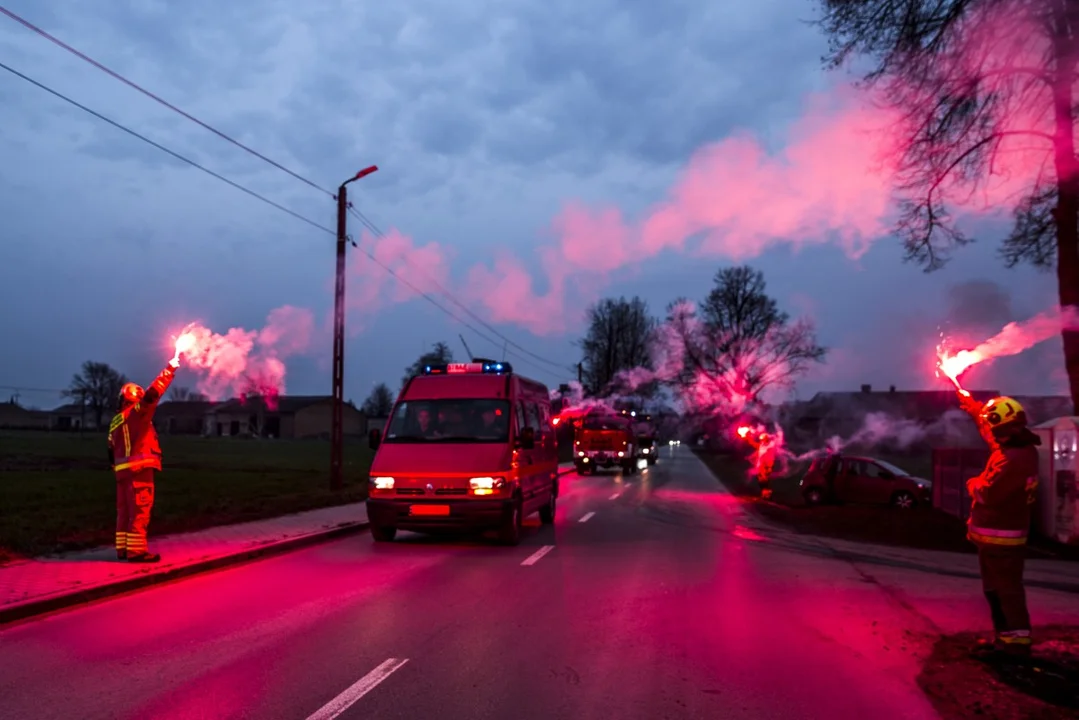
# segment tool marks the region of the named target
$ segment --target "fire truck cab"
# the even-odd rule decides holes
[[[574,461],[578,474],[584,475],[603,469],[620,467],[625,474],[632,474],[636,471],[638,455],[636,441],[630,420],[618,414],[592,413],[580,418],[574,445]]]
[[[404,386],[383,433],[373,429],[368,440],[376,453],[371,465],[367,509],[373,538],[379,542],[393,541],[397,531],[435,532],[449,529],[496,530],[503,544],[519,544],[523,518],[538,511],[542,524],[553,524],[559,488],[556,438],[550,415],[549,391],[543,384],[515,374],[508,363],[479,360],[473,362],[428,366]]]

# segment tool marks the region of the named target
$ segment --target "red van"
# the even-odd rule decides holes
[[[515,546],[520,540],[522,519],[537,511],[543,524],[553,524],[558,493],[558,455],[547,387],[540,383],[515,374],[508,363],[491,361],[428,366],[404,386],[384,431],[372,430],[368,441],[376,452],[371,465],[367,509],[373,538],[380,542],[392,541],[398,530],[429,532],[451,529],[497,530],[501,542]]]

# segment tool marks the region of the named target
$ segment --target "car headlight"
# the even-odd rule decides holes
[[[378,477],[371,477],[370,482],[374,487],[375,489],[384,490],[394,489],[394,478],[387,476],[380,476]]]
[[[647,454],[649,453],[649,449],[648,448],[644,448],[642,451],[643,454]]]

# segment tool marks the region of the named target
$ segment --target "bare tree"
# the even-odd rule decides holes
[[[372,390],[370,394],[363,404],[361,410],[366,416],[374,418],[384,418],[389,416],[392,410],[395,398],[390,389],[385,383],[378,383]]]
[[[64,396],[78,400],[90,411],[97,427],[101,426],[106,413],[111,414],[117,410],[120,390],[128,380],[125,376],[104,362],[85,361],[79,374],[74,375],[68,389],[63,392]]]
[[[444,342],[438,342],[433,345],[431,350],[423,354],[410,366],[406,370],[401,382],[402,387],[413,377],[422,373],[426,365],[433,365],[444,364],[453,362],[453,354],[448,344]]]
[[[958,185],[973,193],[985,188],[996,168],[1018,150],[1033,155],[1038,174],[1016,197],[1013,228],[1003,244],[1002,255],[1009,268],[1025,261],[1043,269],[1056,268],[1060,305],[1079,305],[1079,179],[1074,134],[1079,4],[1058,0],[821,0],[824,15],[820,23],[831,42],[825,61],[836,68],[853,56],[868,56],[872,64],[864,79],[904,115],[900,131],[899,188],[903,212],[897,224],[909,257],[931,271],[942,266],[954,248],[971,242],[948,212],[949,189]],[[1079,332],[1064,331],[1063,344],[1072,400],[1079,409]]]
[[[586,335],[579,343],[582,350],[582,359],[584,384],[592,394],[604,396],[616,389],[615,382],[624,371],[651,367],[651,349],[656,322],[649,312],[647,302],[636,296],[631,299],[621,297],[617,299],[609,298],[597,302],[588,309],[589,326]],[[638,393],[644,388],[634,388]]]
[[[767,295],[763,273],[746,266],[721,269],[715,277],[715,286],[698,308],[683,300],[671,304],[667,319],[657,336],[661,345],[657,374],[674,385],[688,410],[710,415],[719,410],[740,412],[757,405],[767,391],[788,388],[815,363],[823,362],[827,350],[817,344],[813,322],[803,318],[792,322],[788,314],[779,310],[776,301]]]
[[[204,402],[209,399],[206,395],[192,391],[191,389],[185,386],[173,386],[169,393],[169,397],[172,401],[179,402]]]

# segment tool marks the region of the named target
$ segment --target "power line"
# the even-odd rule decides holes
[[[183,155],[92,109],[9,66],[0,61],[0,68],[49,93],[54,96],[171,156],[176,159],[209,175],[301,221],[334,235],[334,231],[218,173]]]
[[[563,371],[570,367],[550,360],[532,352],[505,336],[461,302],[456,299],[449,290],[421,270],[420,271],[446,298],[459,307],[472,318],[503,340],[507,344],[524,354]],[[374,223],[355,208],[350,207],[351,213],[379,238],[386,236]],[[365,254],[373,258],[371,254],[364,250]]]
[[[335,198],[333,192],[279,163],[194,116],[117,72],[8,9],[0,5],[0,13],[112,77],[225,140],[309,186]],[[428,280],[434,284],[445,297],[510,346],[529,356],[560,370],[564,370],[568,367],[538,355],[510,339],[484,320],[464,304],[456,299],[451,292],[435,280],[427,276]],[[383,238],[385,233],[359,210],[350,207],[351,213],[378,237]],[[190,165],[195,163],[145,138],[139,137]],[[260,196],[265,201],[309,224],[315,223]],[[200,167],[233,186],[249,194],[253,193],[218,175]],[[132,134],[136,134],[84,107],[81,108]],[[25,79],[55,94],[59,94],[16,72]],[[75,104],[72,100],[62,98]],[[321,229],[327,229],[316,224]]]
[[[68,44],[1,5],[0,13],[72,54],[169,109],[179,114],[237,147],[266,162],[296,179],[332,197],[333,193],[305,177],[264,155],[181,109]]]

